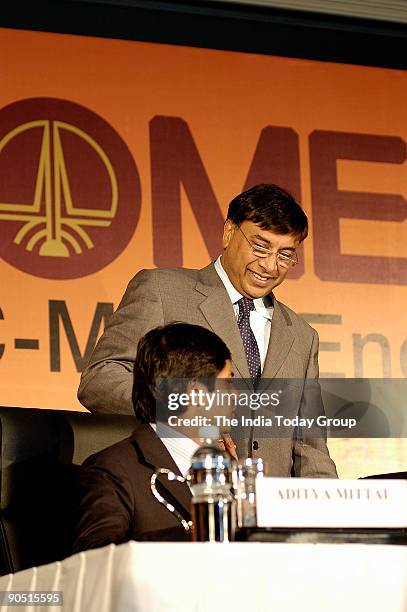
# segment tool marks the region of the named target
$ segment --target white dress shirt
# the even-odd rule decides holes
[[[179,437],[159,437],[167,449],[183,477],[186,475],[191,465],[192,456],[199,446],[195,441],[185,436]],[[156,423],[150,423],[150,424],[156,434],[157,431],[157,427]],[[160,434],[165,427],[167,430],[167,426],[160,422]],[[174,434],[174,429],[169,427],[168,428],[169,433]],[[167,468],[169,467],[164,465],[156,467],[163,467]]]
[[[272,296],[266,296],[262,298],[253,299],[255,310],[250,312],[250,325],[258,345],[259,349],[261,364],[261,369],[263,370],[265,360],[269,343],[271,328],[271,323],[274,310]],[[239,307],[237,303],[243,296],[237,290],[230,281],[228,276],[222,265],[220,255],[214,265],[217,272],[225,287],[233,306],[236,318],[237,320],[239,313]]]

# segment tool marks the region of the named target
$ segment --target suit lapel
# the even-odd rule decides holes
[[[231,352],[234,366],[241,378],[250,378],[250,374],[244,349],[232,304],[224,286],[212,264],[201,271],[201,281],[198,282],[195,288],[198,293],[206,297],[206,299],[202,300],[198,307],[212,330],[223,339]]]
[[[140,424],[132,436],[134,445],[137,450],[140,462],[149,466],[154,470],[161,467],[172,470],[175,474],[180,475],[180,472],[169,452],[149,424]],[[189,516],[191,511],[191,500],[192,496],[188,484],[175,481],[169,481],[163,476],[156,480],[160,482],[160,488],[164,489],[170,493]],[[152,493],[149,488],[146,494]],[[163,492],[164,497],[166,492]]]
[[[200,280],[195,287],[197,292],[206,297],[198,306],[210,328],[224,340],[232,354],[232,360],[239,376],[246,379],[250,378],[247,360],[233,308],[226,290],[213,265],[212,264],[200,271]],[[294,341],[294,336],[291,329],[292,325],[288,314],[284,312],[278,301],[274,298],[274,308],[269,345],[261,378],[273,378],[285,361]]]
[[[271,332],[269,344],[263,371],[262,378],[273,378],[276,374],[284,362],[294,341],[294,336],[291,330],[291,322],[288,315],[284,313],[278,301],[274,299],[274,310],[271,327]]]

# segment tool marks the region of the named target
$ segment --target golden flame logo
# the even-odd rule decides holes
[[[70,252],[66,245],[70,244],[76,254],[80,254],[82,250],[81,244],[76,237],[80,237],[89,250],[95,246],[85,228],[89,226],[108,227],[116,214],[118,202],[118,186],[114,170],[108,157],[96,141],[84,132],[73,125],[59,121],[40,120],[25,123],[8,133],[0,142],[0,153],[9,142],[23,132],[35,128],[43,128],[40,156],[33,202],[29,204],[16,204],[0,202],[0,220],[24,221],[23,225],[14,237],[14,242],[19,245],[23,244],[28,252],[37,249],[40,256],[61,257],[69,257]],[[112,196],[109,210],[99,209],[92,210],[75,207],[72,199],[69,181],[60,134],[64,130],[70,132],[82,139],[92,147],[106,168],[110,181]],[[62,193],[64,198],[66,213],[62,214]],[[40,214],[42,201],[46,201],[44,214]],[[53,144],[52,148],[50,134],[53,130]],[[29,240],[24,240],[29,232],[31,233]],[[34,228],[39,228],[32,234]]]
[[[126,144],[115,129],[100,116],[91,110],[70,101],[52,98],[32,98],[15,102],[0,110],[0,248],[0,256],[18,269],[40,277],[59,279],[77,278],[101,270],[118,256],[130,241],[138,221],[141,203],[141,192],[139,176],[132,156]]]

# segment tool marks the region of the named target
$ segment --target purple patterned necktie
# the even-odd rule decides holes
[[[259,378],[261,375],[261,363],[258,345],[253,332],[250,326],[250,311],[254,310],[255,308],[253,300],[243,296],[237,303],[239,307],[238,325],[243,342],[250,374],[252,378]]]

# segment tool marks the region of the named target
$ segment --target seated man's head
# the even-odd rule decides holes
[[[239,195],[230,202],[226,221],[224,226],[222,264],[232,284],[243,296],[251,298],[260,298],[267,295],[284,280],[289,269],[298,262],[296,250],[300,243],[306,238],[308,230],[308,219],[301,207],[287,191],[273,184],[259,184]]]
[[[133,403],[136,415],[142,422],[155,422],[156,384],[156,379],[188,379],[193,380],[217,378],[229,378],[233,376],[230,351],[220,337],[211,331],[201,326],[177,322],[165,326],[154,328],[141,338],[138,345],[134,368]]]

